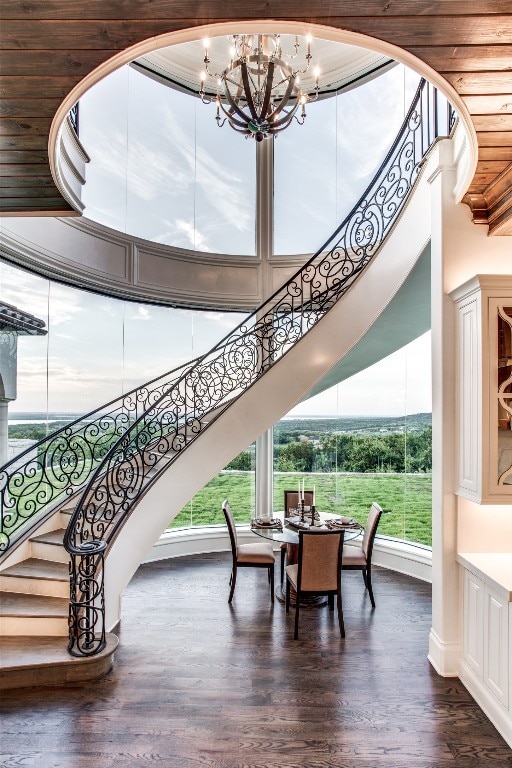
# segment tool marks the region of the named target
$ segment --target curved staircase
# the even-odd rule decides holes
[[[0,687],[61,683],[98,676],[110,668],[117,640],[109,631],[118,623],[121,592],[156,539],[191,497],[236,455],[300,401],[361,339],[393,299],[427,245],[430,234],[430,192],[425,173],[425,151],[437,136],[425,141],[422,104],[425,85],[421,86],[395,143],[364,196],[324,247],[278,291],[206,355],[119,399],[116,403],[97,410],[94,424],[110,425],[103,450],[96,449],[108,430],[96,431],[88,444],[89,457],[76,472],[71,447],[85,438],[92,415],[61,431],[60,485],[26,522],[13,529],[0,564],[0,649],[3,664]],[[21,469],[7,465],[0,470],[4,518],[12,521],[15,506],[13,475],[22,475]],[[44,459],[37,470],[46,481],[53,467]],[[56,438],[49,436],[44,451],[54,453]],[[32,503],[32,496],[23,500],[24,515]],[[69,656],[62,639],[69,636]],[[26,467],[33,466],[35,460],[28,456]]]

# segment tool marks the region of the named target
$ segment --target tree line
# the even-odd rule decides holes
[[[274,467],[277,472],[347,472],[430,473],[432,469],[432,428],[429,426],[420,431],[408,433],[366,434],[359,435],[340,433],[331,433],[314,440],[303,437],[274,445]],[[248,450],[243,452],[230,463],[227,468],[248,471],[255,468],[253,453]]]

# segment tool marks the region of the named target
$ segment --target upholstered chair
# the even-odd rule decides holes
[[[231,603],[235,590],[237,574],[237,569],[243,567],[265,568],[268,572],[268,578],[270,583],[271,597],[271,601],[274,602],[274,571],[275,559],[271,542],[261,541],[253,543],[241,544],[237,544],[237,536],[235,523],[231,509],[227,498],[222,505],[223,512],[226,520],[231,544],[232,556],[232,568],[230,582],[231,587],[228,602]]]
[[[372,578],[371,571],[372,555],[375,536],[382,512],[382,508],[377,504],[373,502],[366,523],[362,539],[358,544],[344,545],[342,566],[343,570],[362,570],[364,583],[369,595],[372,607],[375,608],[375,601],[372,586]]]
[[[289,612],[291,586],[295,591],[295,618],[294,639],[298,638],[299,619],[301,599],[306,595],[328,595],[329,610],[334,610],[334,598],[336,594],[337,602],[338,619],[341,636],[345,637],[342,605],[341,582],[344,530],[310,530],[299,532],[299,544],[298,563],[286,566],[286,612]]]

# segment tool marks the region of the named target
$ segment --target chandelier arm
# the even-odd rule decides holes
[[[236,130],[235,126],[239,126],[245,130],[246,130],[247,126],[247,117],[244,116],[244,120],[242,121],[235,118],[233,114],[232,110],[227,110],[220,102],[220,107],[223,113],[226,117],[232,127]]]
[[[258,117],[255,107],[254,102],[251,91],[247,67],[247,63],[245,61],[241,63],[241,71],[245,94],[248,106],[253,119],[257,121]]]
[[[287,127],[290,125],[297,112],[298,104],[289,112],[285,113],[285,115],[278,120],[270,124],[270,132],[273,133],[277,132]]]
[[[261,110],[261,118],[265,120],[269,106],[272,92],[274,72],[275,65],[273,61],[270,61],[268,65],[266,85],[265,89],[265,93]]]
[[[225,96],[231,108],[243,121],[247,122],[248,118],[241,108],[239,108],[231,95],[229,90],[225,81],[224,82]],[[225,113],[226,111],[221,104],[221,108],[222,108]]]
[[[274,120],[279,114],[286,106],[289,100],[293,90],[295,83],[295,76],[292,76],[288,84],[287,89],[280,102],[276,109],[270,114],[268,118],[269,122],[273,122]],[[299,102],[298,101],[294,108],[296,110]]]

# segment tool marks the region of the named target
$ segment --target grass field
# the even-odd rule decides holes
[[[306,489],[316,489],[316,507],[323,512],[350,515],[361,523],[365,522],[371,503],[376,500],[385,512],[379,525],[378,533],[431,546],[431,519],[432,485],[431,474],[336,474],[322,473],[307,475],[292,473],[275,473],[274,478],[274,510],[283,509],[284,489],[297,490],[299,480],[304,479]],[[211,525],[224,523],[221,505],[224,499],[228,498],[237,522],[248,523],[254,512],[254,473],[223,471],[208,483],[189,503],[170,524],[171,528],[195,525]]]

